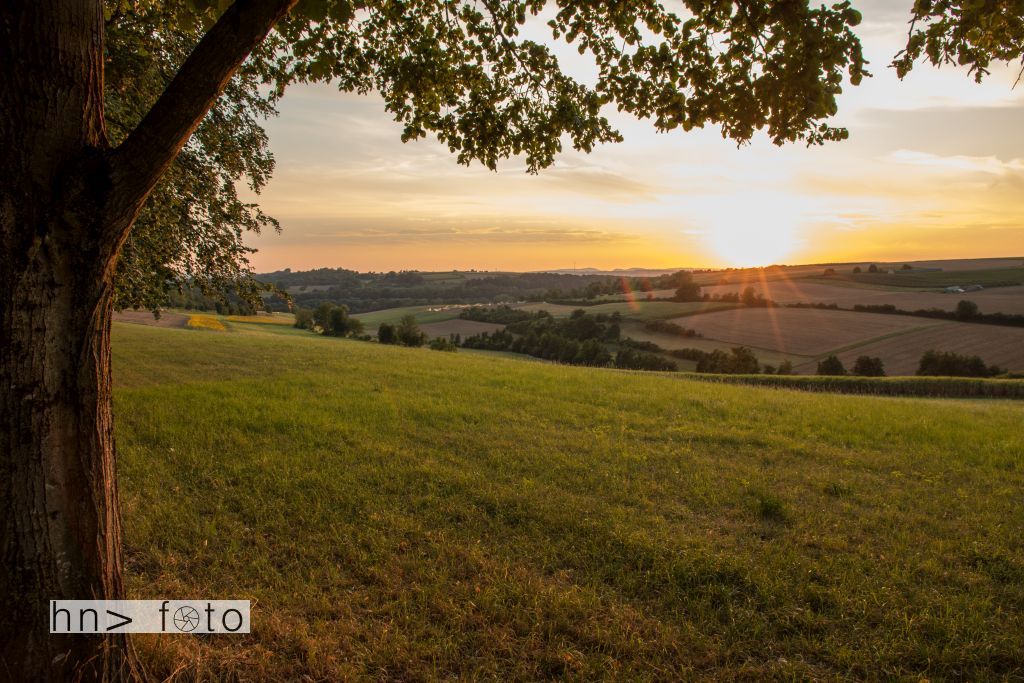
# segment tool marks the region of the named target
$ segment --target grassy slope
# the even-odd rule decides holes
[[[809,394],[375,345],[311,336],[221,333],[115,325],[116,406],[132,597],[234,597],[255,599],[253,635],[246,637],[140,639],[142,653],[156,674],[168,674],[186,659],[192,673],[251,680],[442,677],[675,679],[681,677],[958,677],[980,679],[1024,674],[1024,509],[1019,503],[1024,477],[1024,406],[1002,402],[936,401]]]

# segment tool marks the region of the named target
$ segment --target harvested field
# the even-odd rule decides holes
[[[484,332],[492,333],[504,327],[502,324],[482,322],[455,318],[450,320],[420,325],[420,329],[430,338],[441,337],[447,338],[450,334],[460,334],[463,338]]]
[[[953,311],[960,300],[966,299],[975,302],[984,313],[1024,314],[1024,286],[995,288],[961,294],[950,294],[922,291],[899,291],[828,284],[818,281],[796,279],[771,281],[752,285],[760,294],[779,303],[832,303],[849,308],[855,305],[879,305],[890,304],[902,309],[911,310],[936,308]],[[743,292],[744,286],[734,285],[704,286],[702,292],[714,295]]]
[[[648,331],[641,323],[627,322],[622,325],[622,335],[639,341],[647,341],[652,342],[667,350],[693,348],[708,352],[716,350],[728,351],[739,344],[726,342],[713,339],[686,337],[669,333]],[[775,350],[758,348],[748,344],[741,344],[752,348],[760,362],[777,366],[784,360],[789,359],[795,366],[808,361],[810,357],[783,353]],[[683,369],[691,370],[697,364],[674,358],[672,359]]]
[[[116,322],[121,322],[168,328],[180,328],[186,326],[189,316],[180,313],[168,311],[162,311],[159,319],[154,318],[153,313],[148,311],[127,310],[113,313],[113,320]]]
[[[847,368],[851,367],[857,357],[861,355],[882,357],[887,373],[891,375],[911,375],[916,373],[920,358],[925,351],[932,349],[979,356],[989,365],[997,365],[1012,371],[1024,370],[1024,329],[989,325],[949,322],[934,326],[909,332],[890,338],[869,343],[837,354]]]
[[[905,316],[861,313],[814,309],[770,308],[738,308],[731,310],[688,317],[675,322],[700,333],[706,338],[797,355],[821,355],[836,349],[859,343],[864,343],[879,337],[906,332],[913,329],[937,325],[935,320]],[[1006,330],[1011,328],[988,326],[998,330]]]

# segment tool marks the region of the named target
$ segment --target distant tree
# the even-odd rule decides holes
[[[733,374],[757,374],[760,370],[759,362],[756,356],[749,348],[743,347],[736,347],[731,349],[731,355],[728,365],[728,371]]]
[[[728,353],[720,349],[716,349],[709,353],[702,356],[697,362],[696,371],[702,373],[727,374],[758,374],[760,370],[760,365],[757,358],[751,350],[745,347],[734,347]]]
[[[743,291],[740,297],[741,303],[746,306],[764,306],[766,302],[762,295],[751,286],[747,286]]]
[[[380,324],[378,329],[377,336],[379,342],[383,344],[394,344],[398,343],[395,326],[386,322]]]
[[[980,313],[978,305],[974,302],[966,300],[962,300],[958,302],[955,313],[955,317],[959,320],[970,320],[976,318]]]
[[[295,318],[294,327],[302,329],[313,329],[313,313],[310,309],[298,308],[295,311]]]
[[[989,377],[1003,374],[1005,370],[996,366],[987,366],[983,360],[977,355],[970,356],[958,354],[953,352],[945,352],[934,350],[929,350],[923,354],[920,360],[917,374],[921,376],[979,377]]]
[[[789,359],[784,359],[777,368],[776,375],[790,375],[794,374],[793,366]]]
[[[675,274],[676,288],[674,300],[683,302],[688,301],[697,301],[701,299],[701,286],[693,281],[693,277],[691,273],[687,271],[680,271]]]
[[[863,355],[857,358],[853,367],[852,374],[860,376],[869,376],[878,377],[886,375],[883,362],[880,358]]]
[[[776,367],[770,364],[764,364],[762,367],[762,373],[767,375],[776,374]]]
[[[836,275],[836,270],[833,268],[826,268],[823,274],[827,277],[834,276]]]
[[[877,265],[875,264],[871,264],[868,268],[868,272],[871,273],[877,273],[879,270]]]
[[[818,363],[817,370],[818,375],[840,376],[846,374],[846,369],[836,355],[831,355]]]
[[[860,274],[862,271],[861,267],[859,266],[855,266],[852,272],[855,274]]]
[[[397,342],[405,346],[414,347],[422,346],[427,340],[426,334],[421,331],[417,323],[414,315],[409,314],[402,317],[395,331]]]
[[[912,266],[908,264],[904,264],[901,266],[901,270],[905,271],[910,270],[912,270]]]
[[[350,317],[348,309],[344,304],[339,306],[332,306],[327,313],[327,319],[326,324],[322,326],[322,331],[325,336],[344,337],[363,333],[363,323],[357,319]]]
[[[609,365],[612,361],[612,356],[605,346],[599,341],[595,339],[588,339],[581,343],[577,354],[573,362],[574,364],[598,367],[603,367]]]
[[[315,327],[318,327],[322,331],[327,329],[330,323],[330,316],[335,307],[335,304],[328,302],[323,302],[313,312],[312,316]]]

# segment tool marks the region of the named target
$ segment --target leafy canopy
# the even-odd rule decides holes
[[[120,305],[148,305],[171,282],[215,288],[248,272],[242,232],[278,226],[255,205],[241,202],[235,188],[242,181],[258,193],[274,168],[261,124],[291,83],[332,81],[344,92],[379,93],[407,142],[434,133],[464,165],[477,161],[494,170],[502,159],[521,155],[531,173],[550,165],[566,143],[583,152],[622,138],[607,119],[608,106],[651,121],[659,131],[717,126],[724,136],[743,144],[761,129],[777,144],[800,140],[812,145],[847,137],[847,131],[828,124],[845,79],[856,85],[866,73],[860,43],[851,30],[861,19],[848,2],[812,7],[804,0],[682,0],[677,14],[656,0],[597,1],[593,0],[387,0],[376,2],[301,0],[242,67],[147,204],[121,259]],[[107,111],[111,137],[116,143],[138,123],[208,28],[231,3],[226,0],[107,0]],[[577,77],[562,66],[552,43],[567,42],[594,65],[589,75]]]
[[[907,47],[898,54],[893,64],[901,78],[911,71],[916,61],[924,59],[937,66],[954,64],[967,67],[978,83],[988,74],[992,62],[1009,62],[1024,59],[1024,0],[916,0],[912,12]]]

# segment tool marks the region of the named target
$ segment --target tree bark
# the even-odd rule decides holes
[[[239,65],[297,0],[238,0],[218,20],[149,114],[120,150],[109,150],[103,123],[103,0],[5,0],[0,9],[0,226],[0,564],[0,681],[121,680],[142,677],[128,638],[122,635],[49,635],[48,606],[51,599],[123,599],[120,525],[111,402],[110,331],[113,274],[118,254],[143,202]]]

